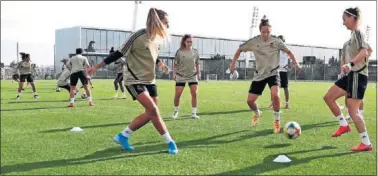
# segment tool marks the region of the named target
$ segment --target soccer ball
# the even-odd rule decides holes
[[[238,79],[239,75],[238,71],[236,70],[234,70],[234,72],[230,74],[230,78],[231,80],[235,80]]]
[[[301,134],[301,129],[300,125],[297,122],[291,121],[287,123],[286,123],[284,127],[284,133],[286,137],[290,139],[294,139],[298,138]]]
[[[87,96],[84,92],[82,95],[81,93],[81,97],[82,99],[86,99],[87,97]]]

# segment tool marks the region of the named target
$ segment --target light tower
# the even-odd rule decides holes
[[[249,33],[249,39],[253,37],[254,33],[254,29],[257,27],[259,14],[259,9],[255,6],[253,7],[252,16],[252,20]],[[252,54],[251,52],[247,52],[246,55],[246,67],[250,66],[249,65],[249,61],[252,60]]]
[[[134,9],[133,22],[132,28],[132,32],[135,32],[136,28],[137,13],[138,8],[138,4],[140,4],[143,2],[141,1],[135,1]]]
[[[368,24],[366,27],[366,34],[365,32],[366,36],[366,41],[369,42],[370,36],[371,28]]]

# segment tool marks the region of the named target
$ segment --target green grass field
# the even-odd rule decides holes
[[[331,174],[344,175],[376,175],[377,158],[376,153],[376,83],[370,83],[365,95],[365,120],[374,148],[372,152],[350,153],[349,148],[360,143],[360,138],[354,126],[351,133],[335,138],[329,137],[339,125],[323,101],[323,96],[332,83],[307,83],[291,82],[291,110],[282,110],[281,119],[281,127],[288,121],[296,121],[302,126],[302,134],[297,140],[289,140],[282,134],[272,134],[273,111],[266,109],[270,101],[268,88],[257,102],[264,113],[257,128],[250,127],[252,114],[245,103],[250,82],[230,82],[226,81],[210,82],[200,82],[199,96],[199,120],[190,119],[191,108],[189,90],[185,88],[180,107],[180,118],[175,120],[171,119],[173,108],[174,82],[158,80],[159,105],[160,111],[167,124],[170,133],[177,143],[180,154],[175,156],[167,154],[167,146],[150,123],[133,134],[130,141],[136,149],[134,153],[122,152],[120,146],[111,140],[114,135],[124,129],[129,122],[144,110],[137,102],[133,102],[127,93],[128,99],[113,100],[113,80],[94,80],[93,97],[96,107],[89,107],[86,100],[80,100],[73,109],[67,108],[68,96],[66,90],[55,93],[55,81],[40,81],[36,82],[40,98],[35,100],[30,88],[23,93],[20,101],[16,103],[16,84],[9,81],[1,81],[1,173],[17,175],[75,175],[104,174],[111,175],[120,174],[124,175],[199,174],[225,174],[229,175],[244,174],[252,175],[257,174],[292,175],[315,174],[327,175]],[[279,164],[271,161],[280,154],[286,154],[293,161],[289,164]],[[73,126],[80,126],[85,130],[80,133],[69,132]],[[344,106],[343,100],[338,101]],[[283,100],[283,90],[280,96]]]

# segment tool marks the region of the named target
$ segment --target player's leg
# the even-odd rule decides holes
[[[33,91],[34,97],[35,98],[39,98],[39,97],[36,91],[36,86],[34,82],[34,80],[31,74],[30,73],[27,77],[27,84],[28,82],[31,86]]]
[[[362,98],[359,108],[359,113],[362,119],[363,119],[364,113],[364,101]]]
[[[276,76],[272,76],[267,78],[268,85],[271,91],[271,101],[273,102],[274,118],[273,125],[273,129],[274,133],[280,133],[280,91],[279,93],[280,87],[280,83],[281,83],[280,79],[281,77],[277,75]]]
[[[117,75],[113,83],[114,83],[115,93],[114,98],[117,98],[118,96],[118,87],[119,89],[118,84],[119,81],[118,80],[120,75],[119,74],[118,72]]]
[[[16,97],[16,98],[18,101],[21,95],[21,92],[23,88],[24,83],[26,79],[26,76],[24,75],[20,75],[20,80],[18,88],[18,93]]]
[[[350,127],[344,117],[341,111],[337,102],[336,101],[339,97],[345,96],[348,83],[347,76],[344,76],[335,82],[335,84],[331,86],[331,87],[323,98],[325,102],[333,114],[338,120],[340,125],[338,129],[335,133],[332,134],[332,137],[337,137],[345,133],[350,132]]]
[[[198,87],[198,82],[189,82],[188,84],[190,88],[191,96],[192,112],[192,118],[195,119],[199,119],[199,116],[197,114],[197,101],[198,103],[197,99]]]
[[[70,83],[71,87],[70,92],[70,102],[68,106],[69,107],[73,107],[74,105],[75,100],[74,96],[75,98],[76,87],[79,79],[77,71],[76,73],[71,74],[70,79]]]
[[[90,81],[90,79],[88,79],[85,75],[84,71],[78,73],[80,74],[79,77],[79,78],[87,95],[87,99],[89,104],[89,106],[93,106],[95,105],[92,99],[91,90],[90,90],[88,85],[88,81]]]
[[[266,85],[266,80],[262,80],[260,81],[252,81],[251,85],[249,89],[249,95],[248,93],[247,103],[249,107],[254,113],[255,114],[252,119],[252,126],[257,126],[258,122],[259,119],[262,113],[259,109],[257,104],[256,102],[258,98],[258,96],[262,95],[262,93]]]
[[[345,108],[347,111],[345,118],[347,121],[351,121],[352,120],[348,112],[348,105],[347,98],[347,94],[345,94],[344,98],[345,96]]]
[[[367,76],[360,74],[356,72],[350,72],[348,75],[348,86],[347,90],[348,94],[348,111],[354,123],[356,128],[362,139],[362,142],[357,146],[352,148],[352,151],[370,151],[372,150],[372,146],[366,129],[365,123],[361,116],[359,112],[360,103],[364,96],[367,85]]]
[[[165,124],[160,115],[160,113],[156,103],[157,101],[157,93],[155,85],[149,85],[148,89],[145,85],[133,85],[131,86],[127,86],[127,90],[129,91],[135,101],[135,98],[145,109],[145,113],[140,115],[132,121],[128,127],[121,133],[117,137],[117,139],[122,146],[126,150],[134,150],[128,142],[128,140],[132,133],[144,125],[150,120],[151,120],[153,124],[159,133],[168,144],[168,152],[172,154],[177,154],[178,150],[176,144],[172,139],[169,133]],[[155,101],[151,96],[156,97]]]
[[[175,89],[174,106],[174,112],[172,117],[175,118],[177,118],[179,113],[179,109],[180,99],[186,83],[184,82],[176,82]]]
[[[118,82],[120,88],[122,93],[122,96],[125,100],[126,98],[126,97],[123,84],[123,73],[121,73],[121,76]]]

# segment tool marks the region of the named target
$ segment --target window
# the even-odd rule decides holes
[[[120,45],[122,45],[126,40],[126,32],[121,32],[120,35]]]
[[[120,46],[120,33],[122,33],[117,31],[115,32],[114,33],[114,46],[115,48],[119,48]]]
[[[107,37],[106,32],[107,31],[101,30],[101,38],[100,36],[101,40],[100,48],[101,52],[109,53],[107,52],[110,50],[107,50],[107,39],[106,41]]]
[[[101,31],[99,30],[95,30],[94,33],[94,39],[95,45],[94,43],[94,48],[96,51],[97,52],[103,52],[100,50],[101,46]]]
[[[79,47],[84,48],[88,47],[86,46],[87,44],[87,39],[86,41],[87,38],[86,29],[82,29],[81,32],[81,46]]]
[[[112,47],[114,47],[114,51],[115,50],[119,49],[115,47],[114,46],[114,37],[113,39],[114,35],[114,32],[112,31],[107,31],[107,48],[108,52],[111,48]]]
[[[95,47],[94,38],[94,30],[89,30],[88,28],[87,33],[87,42],[84,46],[84,50],[87,52],[95,52],[94,45]]]

